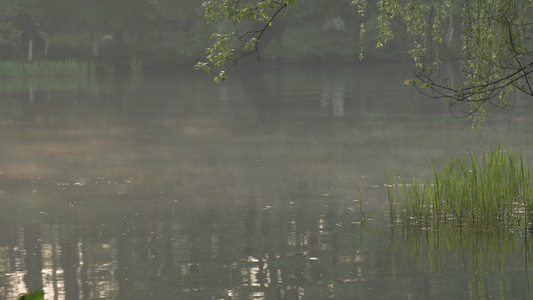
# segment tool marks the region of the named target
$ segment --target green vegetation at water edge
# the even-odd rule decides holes
[[[0,81],[0,94],[23,93],[29,93],[43,91],[66,91],[87,90],[91,85],[91,80],[81,76],[57,76],[53,77],[38,77],[16,78],[3,78]]]
[[[89,76],[95,73],[95,69],[92,63],[73,60],[53,61],[21,61],[11,60],[9,61],[0,61],[0,78],[16,78],[39,77],[73,76]]]
[[[394,183],[394,170],[392,178],[393,182],[389,186],[389,194],[391,217],[392,221],[402,224],[415,224],[427,228],[437,228],[443,224],[484,231],[500,226],[510,227],[525,226],[528,222],[533,205],[533,189],[529,167],[525,166],[522,154],[498,146],[494,150],[487,149],[478,156],[472,153],[455,154],[453,160],[447,159],[440,169],[433,159],[433,178],[420,182],[414,175],[411,182],[404,180]]]
[[[40,300],[44,299],[44,292],[41,290],[37,290],[37,291],[23,295],[18,298],[20,300]]]

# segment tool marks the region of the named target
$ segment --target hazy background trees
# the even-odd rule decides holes
[[[118,65],[125,64],[133,58],[143,61],[145,67],[189,66],[199,60],[205,59],[205,49],[211,42],[211,34],[216,31],[227,32],[234,31],[236,24],[232,21],[224,21],[208,24],[204,14],[203,1],[175,0],[25,0],[0,0],[0,59],[55,59],[70,58],[95,59]],[[310,0],[299,3],[297,7],[288,12],[288,16],[280,18],[264,37],[261,53],[263,59],[281,62],[307,62],[356,61],[359,50],[359,27],[363,19],[358,15],[350,0],[340,0],[326,1]],[[366,59],[404,59],[405,51],[396,47],[367,55]],[[366,24],[368,32],[377,31],[377,22]],[[377,10],[369,7],[367,18],[377,14]],[[369,45],[376,41],[368,38]]]

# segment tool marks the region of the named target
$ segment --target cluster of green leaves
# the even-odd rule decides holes
[[[23,295],[18,298],[18,300],[43,300],[44,298],[44,292],[41,290],[37,290],[37,291]]]
[[[476,128],[484,120],[487,102],[499,107],[509,106],[506,97],[510,91],[518,90],[533,96],[533,89],[529,82],[533,69],[533,65],[524,63],[524,57],[530,57],[532,52],[527,48],[527,41],[531,36],[533,30],[530,18],[533,4],[530,0],[498,0],[453,2],[449,0],[435,0],[431,1],[411,0],[407,1],[395,0],[383,0],[378,3],[379,39],[377,47],[381,47],[395,35],[390,24],[395,21],[405,25],[407,32],[406,38],[412,43],[409,52],[419,70],[416,76],[417,80],[411,80],[406,83],[414,85],[425,94],[437,98],[444,98],[452,105],[459,101],[468,101],[471,105],[470,115]],[[446,42],[445,36],[454,31],[462,31],[460,43],[460,62],[461,80],[454,84],[447,78],[442,79],[437,76],[441,60],[441,51],[450,47]],[[357,6],[358,12],[363,16],[367,6],[367,0],[354,0],[353,4]],[[364,25],[362,25],[360,34],[364,34]],[[489,102],[493,99],[498,99],[494,102]],[[430,88],[425,91],[421,89]]]
[[[281,12],[286,12],[289,5],[296,5],[296,0],[281,0],[277,1],[273,0],[246,1],[240,0],[227,0],[219,1],[213,0],[202,3],[205,9],[205,13],[208,23],[215,23],[225,19],[229,19],[238,23],[256,21],[259,23],[259,29],[253,29],[241,34],[235,31],[228,33],[215,33],[211,36],[214,42],[212,47],[207,48],[206,53],[207,53],[206,62],[198,62],[195,67],[209,73],[212,65],[221,69],[230,61],[235,61],[245,56],[249,56],[257,52],[257,44],[265,30],[272,24],[272,20]],[[226,80],[226,74],[224,70],[221,70],[214,80],[217,82]]]
[[[506,95],[515,88],[522,89],[521,85],[528,82],[520,82],[522,76],[526,75],[528,71],[523,64],[523,54],[530,54],[525,43],[526,33],[530,28],[531,24],[528,18],[533,3],[529,1],[511,1],[479,1],[475,7],[470,3],[465,3],[462,13],[463,23],[463,30],[469,34],[462,35],[463,52],[462,50],[461,68],[469,95],[469,100],[472,104],[472,110],[479,112],[474,115],[475,121],[486,114],[486,102],[481,100],[491,96],[495,90],[499,91],[499,102],[496,104],[502,107],[507,106]],[[526,87],[528,93],[532,93],[531,87]],[[462,89],[461,94],[466,93]]]
[[[15,45],[20,36],[22,32],[14,26],[14,14],[8,11],[0,9],[0,44]]]
[[[39,14],[41,10],[36,7],[39,7],[35,4],[39,1],[37,0],[2,0],[0,3],[0,44],[15,45],[20,36],[22,32],[22,30],[16,26],[15,21],[18,16],[20,12],[24,12],[28,14]]]

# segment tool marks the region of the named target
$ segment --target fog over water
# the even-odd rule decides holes
[[[45,289],[46,299],[316,299],[336,298],[341,299],[436,299],[525,298],[528,292],[530,237],[522,231],[496,238],[487,233],[472,239],[489,246],[499,238],[506,243],[502,249],[475,257],[473,244],[452,248],[453,243],[431,244],[427,233],[409,229],[402,230],[390,225],[386,184],[394,167],[396,176],[427,175],[431,170],[431,157],[439,164],[456,151],[477,151],[500,144],[522,151],[526,157],[532,157],[530,130],[533,110],[528,100],[517,99],[513,109],[490,111],[488,123],[477,133],[472,132],[468,119],[454,118],[445,102],[423,97],[402,82],[413,75],[408,64],[366,64],[348,66],[235,68],[224,84],[213,84],[211,76],[188,69],[168,75],[147,74],[141,79],[104,79],[71,87],[48,89],[44,86],[2,90],[0,105],[0,299],[12,299],[28,290]],[[364,216],[375,216],[363,223],[358,194],[360,190]],[[457,114],[467,107],[456,107],[453,112]],[[439,256],[438,260],[427,259],[431,254]]]

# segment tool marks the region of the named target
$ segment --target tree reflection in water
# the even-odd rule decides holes
[[[521,298],[529,298],[531,294],[529,277],[533,264],[532,238],[522,225],[517,224],[511,228],[503,225],[481,231],[477,229],[467,228],[443,223],[435,228],[423,228],[417,225],[398,225],[391,228],[391,250],[388,256],[392,258],[393,269],[400,274],[404,272],[395,267],[400,265],[404,268],[410,268],[416,272],[433,273],[435,278],[460,275],[463,280],[458,280],[456,284],[449,286],[449,293],[459,295],[465,290],[469,291],[472,299],[480,299],[490,297],[487,295],[498,295],[502,298],[510,297]]]

